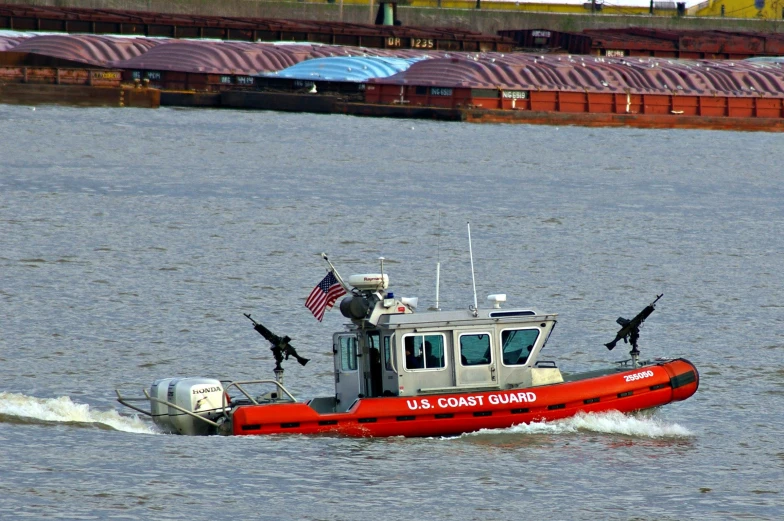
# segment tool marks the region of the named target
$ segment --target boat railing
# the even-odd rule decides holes
[[[119,390],[115,390],[117,397],[117,401],[121,404],[131,409],[148,416],[152,416],[152,412],[145,410],[128,402],[139,401],[145,401],[149,403],[151,401],[147,398],[135,397],[123,397]]]
[[[115,391],[118,397],[118,402],[125,406],[130,408],[145,415],[152,416],[152,413],[130,403],[134,401],[146,401],[151,403],[154,402],[164,405],[207,423],[212,426],[217,427],[220,425],[219,424],[211,420],[168,401],[155,398],[149,395],[148,391],[145,389],[143,392],[145,396],[144,398],[138,397],[123,397],[118,390]],[[225,412],[228,408],[224,397],[222,410]]]
[[[220,424],[212,420],[169,401],[150,396],[148,390],[143,390],[144,397],[130,397],[122,396],[119,390],[115,390],[117,397],[117,401],[121,404],[135,411],[148,416],[153,416],[152,412],[139,407],[131,402],[138,402],[145,401],[149,403],[157,403],[168,407],[206,423],[214,427],[220,427]],[[268,380],[255,380],[230,382],[224,386],[221,408],[216,413],[226,415],[230,410],[232,405],[229,400],[228,390],[233,387],[245,396],[253,405],[259,405],[258,399],[253,397],[243,386],[257,384],[270,384],[274,385],[290,399],[285,401],[297,402],[296,398],[278,381],[266,379]],[[278,401],[276,396],[270,401]]]
[[[456,386],[441,387],[419,388],[417,392],[424,394],[432,394],[448,392],[451,393],[458,392],[466,392],[487,390],[488,391],[496,390],[500,388],[498,384],[481,383],[479,384],[467,384]]]
[[[269,384],[275,385],[276,387],[290,399],[285,401],[297,402],[296,398],[279,382],[277,380],[267,379],[262,380],[234,381],[228,383],[224,386],[223,403],[224,408],[228,407],[227,398],[229,389],[235,388],[250,401],[251,404],[255,405],[259,405],[258,398],[254,398],[245,388],[246,385]],[[276,398],[271,398],[271,401],[280,401]]]

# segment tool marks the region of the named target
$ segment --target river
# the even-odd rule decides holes
[[[582,520],[780,519],[784,512],[784,189],[784,134],[467,124],[241,111],[0,106],[0,506],[0,518],[105,519],[506,520],[511,518]],[[640,415],[602,414],[441,439],[352,439],[325,436],[185,437],[163,434],[115,402],[115,388],[137,396],[157,378],[189,375],[243,380],[271,376],[272,354],[242,314],[250,313],[278,334],[288,334],[309,365],[286,364],[286,385],[301,398],[332,394],[331,333],[343,327],[339,311],[331,311],[319,324],[304,306],[305,297],[325,273],[320,253],[326,251],[342,274],[377,272],[382,255],[396,295],[418,297],[421,309],[435,304],[436,262],[441,262],[440,307],[462,309],[473,303],[466,223],[470,222],[478,294],[507,293],[506,307],[531,306],[560,316],[544,353],[565,371],[600,368],[624,357],[627,345],[610,353],[603,345],[615,336],[617,316],[632,316],[663,293],[640,338],[642,357],[686,357],[700,369],[701,387],[693,398]]]

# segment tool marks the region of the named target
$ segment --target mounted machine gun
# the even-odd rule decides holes
[[[633,346],[630,352],[634,368],[638,366],[638,358],[640,353],[638,349],[638,341],[640,332],[640,328],[645,320],[652,314],[655,309],[655,305],[659,299],[664,295],[660,293],[653,302],[644,308],[641,312],[631,319],[627,319],[620,317],[615,321],[622,326],[616,335],[615,339],[609,343],[604,345],[611,351],[616,345],[619,340],[623,339],[624,343],[629,343]]]
[[[283,371],[281,364],[284,359],[288,360],[289,356],[294,357],[302,366],[306,365],[309,359],[299,356],[293,346],[290,345],[290,337],[286,336],[280,337],[274,334],[264,326],[253,319],[250,314],[244,314],[254,325],[254,329],[266,339],[271,345],[270,350],[272,351],[276,364],[274,370],[276,374]]]

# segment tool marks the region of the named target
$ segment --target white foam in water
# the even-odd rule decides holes
[[[125,432],[155,434],[157,430],[151,425],[145,423],[136,416],[122,416],[114,410],[105,411],[93,410],[89,405],[75,403],[67,396],[50,399],[44,399],[13,393],[0,392],[0,414],[22,418],[52,422],[96,423],[108,426],[116,430]]]
[[[563,434],[587,431],[611,434],[619,434],[638,437],[651,438],[676,438],[689,437],[693,435],[688,429],[677,424],[667,424],[655,418],[640,416],[628,415],[615,411],[600,413],[581,413],[569,418],[548,422],[538,422],[513,426],[507,429],[491,430],[483,430],[476,434],[501,433],[540,434]]]

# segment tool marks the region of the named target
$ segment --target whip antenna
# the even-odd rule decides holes
[[[383,289],[384,281],[384,273],[383,271],[384,267],[384,263],[385,257],[381,256],[378,260],[380,261],[381,281],[381,285]]]
[[[470,222],[467,222],[468,235],[469,247],[469,251],[471,267],[472,282],[474,298],[474,304],[472,310],[475,317],[478,313],[478,303],[477,298],[475,278],[472,248],[470,228]]]
[[[439,300],[440,290],[440,236],[441,228],[440,221],[441,213],[439,210],[438,217],[437,242],[437,255],[436,278],[436,291],[435,306],[428,309],[430,310],[435,311],[440,311],[440,304]]]
[[[441,261],[437,262],[437,269],[436,278],[437,276],[436,285],[436,297],[435,310],[440,310],[439,298],[439,294],[440,272],[440,262]]]

